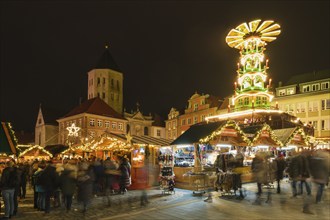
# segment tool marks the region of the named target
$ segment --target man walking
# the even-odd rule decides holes
[[[9,161],[6,163],[6,167],[3,171],[1,178],[0,185],[5,208],[5,216],[1,219],[7,219],[11,218],[14,214],[14,199],[15,187],[17,179],[17,175],[16,170],[13,166],[14,166],[14,162],[13,161]]]

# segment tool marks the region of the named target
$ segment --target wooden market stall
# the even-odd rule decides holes
[[[35,146],[32,146],[21,153],[20,153],[19,157],[26,161],[27,160],[34,160],[36,159],[40,161],[41,160],[50,160],[53,156],[53,155],[42,147],[38,145],[33,145]]]

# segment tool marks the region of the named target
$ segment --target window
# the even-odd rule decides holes
[[[194,123],[195,125],[198,121],[198,117],[196,116],[194,116]]]
[[[322,83],[321,84],[321,90],[329,89],[329,82],[324,82]]]
[[[105,121],[105,128],[109,128],[110,126],[110,122],[109,121]]]
[[[309,92],[310,90],[310,85],[307,85],[303,86],[303,92]]]
[[[184,119],[181,120],[181,125],[186,125],[186,120]]]
[[[188,125],[191,124],[191,118],[189,118],[188,121],[187,125],[188,123]]]
[[[312,87],[312,91],[318,91],[319,89],[319,84],[313,84]]]
[[[205,115],[202,115],[201,117],[201,121],[205,121]]]
[[[329,127],[330,129],[330,120],[328,119],[326,120],[321,120],[321,130],[330,130]]]
[[[240,106],[243,105],[243,99],[239,99],[238,102],[239,107]]]
[[[95,124],[94,125],[95,121],[94,119],[90,119],[90,124],[89,122],[90,126],[94,126]]]
[[[324,99],[326,100],[322,100],[321,103],[322,107],[321,108],[322,110],[326,110],[330,109],[330,99]]]
[[[116,130],[117,128],[117,123],[116,122],[112,122],[112,129]]]
[[[97,86],[101,85],[100,84],[100,78],[97,78]]]
[[[174,120],[172,124],[173,125],[173,129],[177,128],[176,127],[176,122]]]
[[[261,98],[262,97],[258,96],[256,98],[256,105],[260,105],[261,103]]]
[[[288,88],[287,91],[287,95],[291,95],[294,94],[294,88]]]
[[[38,123],[39,124],[43,123],[42,122],[41,118],[39,118]]]
[[[318,130],[318,121],[312,121],[312,124],[315,130]]]
[[[123,123],[118,123],[118,130],[123,130]]]
[[[296,113],[297,112],[298,113],[302,113],[306,112],[306,103],[297,103]]]
[[[249,97],[245,97],[244,100],[244,105],[249,105]]]
[[[311,112],[314,111],[312,112],[318,111],[318,101],[310,101],[309,104],[309,111]]]
[[[205,99],[202,99],[201,101],[201,105],[204,105],[205,103]]]
[[[161,136],[161,132],[158,128],[157,130],[157,136],[160,137]]]
[[[286,94],[286,90],[285,89],[281,89],[280,91],[279,89],[279,96],[285,96]]]
[[[194,111],[197,111],[198,109],[198,103],[195,103],[194,106]]]
[[[148,135],[148,131],[149,131],[148,127],[144,127],[144,135],[148,136],[146,135]]]
[[[267,104],[267,97],[262,97],[262,104],[265,105]]]
[[[106,81],[104,77],[103,78],[103,83],[105,86]]]
[[[285,108],[284,110],[289,113],[290,113],[294,111],[294,104],[287,104],[286,103]]]
[[[98,121],[97,124],[98,122],[98,127],[102,127],[102,120],[98,120]]]

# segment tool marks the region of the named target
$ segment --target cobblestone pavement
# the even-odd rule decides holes
[[[319,219],[323,219],[330,220],[330,188],[325,188],[323,200],[320,204],[315,204],[316,186],[313,185],[312,195],[309,199],[311,204],[310,208],[313,214],[306,214],[301,211],[304,203],[308,197],[304,195],[297,198],[291,198],[291,190],[288,181],[283,181],[281,194],[276,194],[276,190],[264,188],[263,193],[260,200],[256,200],[256,183],[243,184],[245,199],[238,199],[237,196],[221,194],[221,192],[209,192],[212,196],[212,202],[203,202],[207,197],[208,193],[194,193],[190,190],[175,189],[175,193],[169,194],[163,194],[158,188],[154,188],[147,191],[149,202],[145,207],[140,205],[141,190],[133,190],[124,195],[113,195],[108,197],[102,196],[94,198],[89,208],[84,215],[81,211],[81,205],[74,200],[72,210],[67,213],[63,207],[53,208],[50,214],[45,215],[43,212],[36,211],[33,207],[33,200],[31,191],[25,200],[20,201],[19,208],[19,212],[15,219],[98,219],[106,220],[107,219],[206,219]],[[271,196],[271,200],[267,201],[268,191]]]

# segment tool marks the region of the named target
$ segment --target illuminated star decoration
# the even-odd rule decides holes
[[[129,134],[126,135],[127,143],[131,144],[132,136]]]
[[[76,127],[75,124],[76,123],[71,123],[73,124],[71,126],[66,128],[69,132],[68,136],[76,137],[78,136],[78,132],[80,129],[80,127]]]

